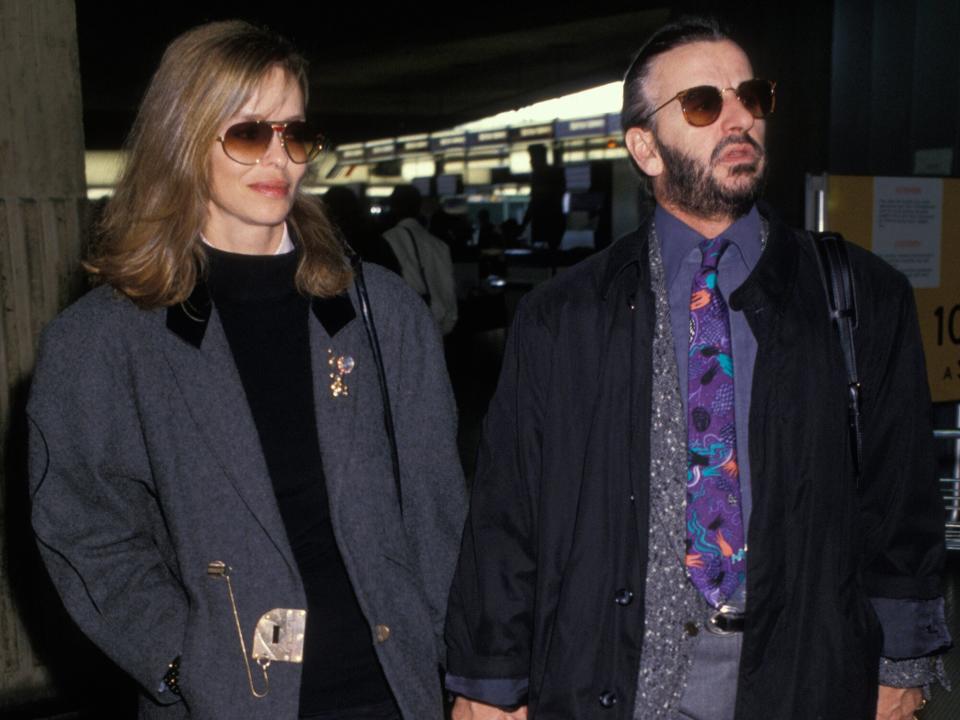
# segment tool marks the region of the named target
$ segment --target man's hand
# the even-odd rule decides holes
[[[511,712],[505,712],[500,708],[457,696],[452,711],[452,720],[527,720],[527,707],[524,705]]]
[[[924,706],[925,702],[920,688],[898,688],[880,685],[879,688],[876,720],[911,720],[915,717],[914,713]]]

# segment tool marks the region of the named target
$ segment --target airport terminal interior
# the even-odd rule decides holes
[[[90,720],[135,718],[136,692],[131,683],[73,627],[50,587],[32,540],[25,480],[23,411],[37,336],[43,323],[86,288],[78,267],[124,163],[123,143],[146,85],[168,42],[179,33],[204,21],[236,17],[267,25],[291,38],[311,63],[308,121],[324,130],[324,149],[308,167],[303,189],[323,202],[366,259],[381,262],[372,248],[398,219],[391,201],[399,187],[414,187],[421,201],[419,220],[451,249],[459,321],[443,342],[459,415],[458,444],[468,486],[473,476],[482,423],[496,384],[516,304],[530,291],[633,230],[651,207],[620,131],[621,76],[632,54],[652,30],[683,13],[713,13],[737,29],[760,74],[776,80],[777,106],[766,131],[771,167],[764,198],[789,224],[813,230],[833,230],[887,258],[899,258],[916,291],[934,406],[938,465],[948,546],[944,592],[952,637],[960,639],[960,275],[960,45],[960,3],[926,0],[894,6],[881,0],[838,0],[800,4],[693,2],[597,2],[553,7],[504,3],[439,4],[405,7],[266,6],[262,3],[164,3],[147,13],[118,18],[115,4],[50,0],[35,4],[0,0],[0,64],[8,67],[22,52],[52,82],[44,57],[63,57],[75,76],[66,92],[78,122],[32,120],[44,116],[44,95],[31,96],[30,109],[14,113],[17,128],[59,138],[74,164],[70,188],[46,190],[60,163],[52,153],[23,175],[36,190],[24,194],[0,169],[0,259],[7,318],[15,317],[15,297],[29,299],[20,330],[13,319],[0,323],[0,379],[6,379],[0,410],[0,717],[10,720]],[[937,687],[920,720],[960,719],[960,650],[944,656],[953,693]],[[71,221],[60,210],[15,216],[1,204],[59,195],[75,195]],[[15,252],[14,236],[54,232],[65,259]],[[538,234],[534,197],[553,196],[563,224],[554,235]],[[879,220],[893,207],[915,225],[906,251]],[[0,69],[0,88],[12,98],[25,78]],[[0,153],[12,146],[0,128]]]

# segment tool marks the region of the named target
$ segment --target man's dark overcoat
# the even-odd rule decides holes
[[[530,294],[518,310],[499,386],[487,417],[460,561],[452,592],[447,628],[449,672],[461,677],[529,679],[529,707],[536,720],[631,719],[644,626],[644,585],[648,530],[649,444],[651,405],[651,346],[655,311],[648,266],[648,225]],[[758,343],[749,422],[753,504],[747,572],[748,620],[743,640],[736,715],[737,719],[873,720],[882,632],[868,597],[932,599],[940,594],[938,577],[944,557],[942,511],[933,469],[928,391],[915,308],[907,279],[875,256],[851,245],[860,316],[856,342],[863,396],[865,470],[860,495],[854,481],[846,415],[845,372],[837,335],[828,320],[825,297],[809,239],[772,218],[766,250],[746,282],[730,298],[730,307],[744,312]]]

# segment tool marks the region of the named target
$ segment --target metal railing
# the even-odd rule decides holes
[[[940,440],[951,440],[955,442],[953,477],[940,479],[940,485],[945,507],[945,532],[947,549],[960,551],[960,428],[956,429],[942,429],[934,430],[934,438]]]

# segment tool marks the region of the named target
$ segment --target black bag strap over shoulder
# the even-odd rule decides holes
[[[396,433],[388,387],[384,362],[363,272],[363,263],[361,258],[344,236],[337,232],[338,238],[345,256],[354,272],[354,285],[360,305],[360,312],[376,368],[383,409],[384,428],[387,436],[390,453],[392,469],[399,512],[403,517],[403,498],[401,478],[401,471]]]
[[[846,245],[840,234],[827,232],[810,232],[811,241],[814,248],[827,301],[830,319],[837,330],[843,355],[847,381],[848,423],[858,490],[861,486],[862,472],[862,434],[860,412],[861,385],[858,376],[854,340],[854,332],[858,324],[857,304],[854,280]]]
[[[399,512],[403,516],[403,498],[399,457],[394,421],[388,388],[384,362],[363,273],[363,263],[360,257],[346,241],[342,239],[342,244],[354,274],[354,283],[359,301],[362,319],[376,368],[383,409],[384,427],[388,441]]]

